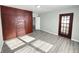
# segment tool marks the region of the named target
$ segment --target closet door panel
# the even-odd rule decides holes
[[[2,6],[1,9],[2,14],[4,14],[15,15],[16,13],[16,9],[14,8]]]
[[[24,20],[24,16],[22,15],[18,15],[16,18],[16,29],[17,33],[16,31],[17,35],[18,36],[22,36],[26,34],[25,31],[25,27]]]
[[[26,34],[33,32],[32,31],[32,13],[30,12],[26,12],[25,17],[25,26]]]
[[[23,36],[24,35],[32,32],[32,12],[30,11],[22,10],[14,8],[9,7],[1,6],[1,17],[2,15],[1,19],[2,17],[2,22],[3,32],[4,40],[14,38],[18,36]]]
[[[29,30],[28,27],[28,18],[29,20],[27,13],[25,16],[25,28],[26,34],[30,33],[27,31]]]
[[[28,23],[28,32],[31,33],[32,31],[32,13],[30,13],[32,12],[28,13],[28,18],[29,16]]]
[[[3,31],[4,40],[16,37],[16,31],[15,22],[15,18],[14,20],[15,16],[4,14],[2,14],[2,19]]]

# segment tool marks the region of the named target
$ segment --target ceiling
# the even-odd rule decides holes
[[[39,13],[37,14],[48,12],[54,10],[63,8],[67,8],[74,7],[74,4],[73,6],[71,5],[40,5],[40,8],[36,8],[37,5],[5,5],[7,6],[17,8],[26,10],[33,11],[35,13]]]

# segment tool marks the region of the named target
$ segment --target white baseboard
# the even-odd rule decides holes
[[[45,30],[41,30],[51,34],[58,35],[57,33],[50,32]]]
[[[48,31],[44,30],[41,30],[47,32],[51,34],[58,35],[57,33],[52,33]],[[79,40],[77,39],[73,39],[73,38],[70,40],[77,42],[79,42]]]
[[[79,42],[79,40],[77,39],[71,39],[72,41]]]

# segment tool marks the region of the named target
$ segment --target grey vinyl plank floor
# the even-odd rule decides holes
[[[39,40],[41,40],[48,43],[52,44],[54,46],[46,53],[79,53],[79,43],[66,38],[55,35],[49,33],[39,30],[37,31],[35,31],[29,34],[28,35],[35,38],[36,40],[34,41]],[[29,43],[23,42],[26,43],[26,44],[23,45],[14,50],[12,50],[4,43],[2,50],[2,53],[13,53],[17,51],[18,50],[19,50],[28,45],[28,46],[32,47],[34,50],[35,52],[35,50],[39,52],[37,53],[41,52],[39,53],[45,53],[45,52],[36,47],[34,47],[31,43],[33,42],[31,42],[28,44]],[[30,52],[31,52],[31,51],[30,50]]]

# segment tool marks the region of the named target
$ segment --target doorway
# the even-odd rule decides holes
[[[35,31],[35,17],[33,17],[33,21],[32,26],[33,24],[32,28],[33,26],[33,31]]]
[[[67,13],[65,14],[60,14],[59,17],[59,33],[58,31],[59,36],[61,36],[71,39],[72,31],[73,18],[73,13]]]

